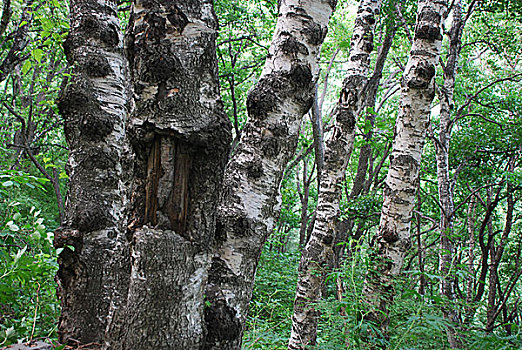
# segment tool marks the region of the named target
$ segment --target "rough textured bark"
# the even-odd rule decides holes
[[[364,122],[372,124],[372,129],[364,136],[366,143],[360,148],[357,170],[350,193],[347,199],[349,201],[356,199],[359,195],[369,193],[372,182],[371,178],[375,172],[372,165],[377,156],[370,142],[373,137],[373,128],[377,113],[366,113]],[[375,112],[377,93],[381,81],[383,69],[397,29],[395,23],[391,23],[382,44],[379,48],[373,73],[364,89],[365,100],[362,108],[371,107]],[[339,222],[336,228],[336,237],[334,246],[335,262],[335,266],[339,266],[346,246],[338,243],[347,242],[349,236],[357,241],[364,232],[359,230],[354,234],[352,233],[355,223],[354,218],[350,218]],[[378,167],[375,173],[379,173],[380,167]],[[383,158],[387,158],[386,153]],[[348,254],[353,253],[348,250]]]
[[[239,349],[251,294],[258,260],[265,240],[274,227],[275,218],[280,206],[279,188],[284,168],[295,152],[302,116],[311,108],[314,97],[314,88],[318,72],[318,57],[321,45],[326,35],[329,18],[336,4],[336,0],[284,0],[279,3],[279,17],[269,54],[259,81],[249,95],[247,101],[249,119],[241,135],[241,141],[225,172],[224,193],[219,210],[216,232],[217,251],[213,258],[206,294],[209,305],[205,314],[208,331],[205,349]]]
[[[69,190],[66,202],[65,222],[55,234],[55,247],[64,248],[58,259],[59,269],[57,276],[58,289],[62,310],[58,328],[59,338],[62,343],[102,343],[111,303],[115,305],[121,302],[127,284],[128,268],[117,257],[126,255],[127,244],[123,221],[127,199],[124,181],[127,177],[128,165],[123,163],[126,157],[125,125],[128,113],[128,66],[123,54],[123,37],[119,29],[116,4],[111,2],[88,0],[72,0],[70,18],[71,30],[64,46],[69,64],[73,67],[70,82],[62,93],[59,103],[60,111],[65,120],[65,134],[70,152],[68,164]]]
[[[401,96],[389,169],[385,185],[384,200],[379,229],[375,241],[375,247],[369,272],[366,279],[363,293],[367,298],[370,309],[365,317],[379,325],[385,334],[388,323],[387,307],[393,298],[393,279],[400,272],[405,256],[411,245],[410,238],[410,228],[420,163],[430,112],[431,103],[434,96],[434,78],[442,41],[441,28],[447,6],[445,1],[419,0],[415,33],[409,60],[403,75]]]
[[[365,0],[360,3],[355,23],[351,42],[349,63],[347,73],[334,114],[335,122],[333,129],[326,142],[324,157],[324,164],[321,174],[321,190],[318,197],[317,213],[312,234],[302,254],[299,269],[299,274],[292,323],[292,328],[288,349],[302,349],[316,344],[318,312],[313,305],[320,299],[326,274],[333,264],[333,245],[336,235],[335,229],[339,214],[339,206],[342,184],[354,143],[356,118],[364,100],[361,95],[364,87],[368,81],[370,54],[373,49],[373,40],[376,17],[380,10],[381,1]]]
[[[215,214],[231,137],[230,126],[220,99],[215,48],[217,22],[211,0],[172,1],[158,0],[138,0],[133,3],[127,48],[133,76],[135,107],[128,129],[136,159],[132,198],[132,216],[129,224],[132,264],[126,309],[109,326],[109,338],[106,347],[112,349],[197,349],[202,347],[205,333],[204,312],[204,297],[215,226]]]

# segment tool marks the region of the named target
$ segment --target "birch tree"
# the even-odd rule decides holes
[[[240,142],[226,168],[223,193],[218,212],[216,231],[217,250],[213,257],[206,292],[208,304],[205,314],[208,334],[205,349],[239,349],[253,286],[255,272],[263,244],[273,229],[279,206],[279,188],[285,167],[295,151],[302,118],[312,105],[314,97],[314,88],[318,74],[318,57],[321,45],[327,33],[328,22],[336,4],[336,0],[323,1],[307,0],[282,0],[279,4],[279,17],[268,57],[258,82],[248,96],[247,105],[249,119],[242,132]]]
[[[230,124],[224,112],[219,92],[215,41],[217,24],[211,1],[137,1],[133,4],[127,48],[133,79],[135,106],[128,128],[136,159],[133,177],[131,217],[128,228],[132,243],[131,248],[132,262],[126,308],[122,313],[115,309],[116,316],[110,326],[108,349],[146,349],[157,347],[167,349],[194,349],[202,347],[205,333],[204,316],[204,294],[215,226],[215,216],[230,140]]]
[[[70,0],[70,32],[64,46],[68,61],[73,68],[70,81],[59,100],[60,112],[65,120],[65,134],[70,153],[68,163],[69,183],[65,221],[55,235],[55,247],[64,249],[58,258],[59,268],[57,276],[59,296],[61,300],[62,311],[58,327],[60,341],[64,343],[102,343],[111,302],[116,305],[120,302],[127,284],[127,274],[123,271],[126,266],[120,264],[119,257],[124,256],[127,249],[127,240],[125,236],[125,208],[127,200],[125,160],[126,140],[125,124],[128,116],[128,65],[123,53],[123,38],[119,25],[116,4],[111,2],[103,3],[93,0]]]
[[[365,318],[379,325],[385,335],[388,322],[387,311],[394,294],[393,287],[393,280],[400,272],[405,256],[411,245],[410,238],[410,228],[422,152],[429,120],[431,104],[435,94],[434,81],[442,40],[441,27],[447,8],[446,1],[430,0],[419,0],[418,5],[415,33],[409,59],[404,71],[401,90],[401,97],[395,129],[393,145],[383,198],[384,200],[379,228],[375,240],[370,269],[363,290],[363,294],[371,308]]]
[[[289,341],[288,349],[303,349],[316,343],[318,312],[313,304],[319,300],[325,279],[325,274],[333,264],[333,245],[336,235],[335,229],[339,214],[339,205],[341,193],[341,184],[344,179],[348,162],[353,148],[355,133],[356,118],[361,109],[363,98],[363,90],[368,81],[370,54],[373,49],[373,34],[377,17],[381,6],[381,1],[367,0],[361,2],[358,9],[351,41],[348,69],[334,114],[335,122],[332,132],[327,140],[324,155],[324,164],[320,175],[321,188],[319,194],[315,221],[311,236],[303,251],[299,267],[299,276],[292,320],[292,331]]]
[[[444,317],[451,323],[459,324],[459,315],[456,308],[452,306],[451,302],[455,300],[455,279],[453,273],[455,269],[454,226],[455,205],[454,200],[454,191],[457,173],[452,179],[450,175],[449,153],[451,133],[455,120],[452,116],[454,101],[454,94],[458,60],[459,60],[462,43],[462,35],[466,21],[474,10],[475,0],[470,4],[467,14],[463,17],[461,0],[456,0],[453,5],[452,25],[448,34],[449,38],[449,50],[443,70],[443,85],[440,89],[440,126],[438,138],[435,143],[437,170],[437,177],[440,207],[440,270],[442,278],[441,283],[441,294],[445,296],[450,303],[449,307],[443,308]],[[460,348],[461,344],[453,327],[448,327],[448,340],[452,348]]]

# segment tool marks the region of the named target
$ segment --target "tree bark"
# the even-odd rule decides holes
[[[314,88],[318,74],[318,57],[321,45],[326,35],[329,18],[336,4],[336,0],[323,1],[303,0],[282,0],[279,4],[279,17],[269,54],[259,81],[249,94],[247,104],[249,119],[242,132],[241,139],[233,158],[228,164],[225,174],[223,198],[220,203],[216,231],[217,251],[213,258],[206,293],[208,304],[205,314],[208,332],[205,349],[239,349],[252,291],[256,268],[264,242],[273,229],[276,215],[280,207],[279,188],[285,167],[295,151],[302,117],[311,108],[314,97]]]
[[[59,109],[65,120],[65,134],[70,153],[68,162],[69,190],[66,202],[65,222],[55,233],[55,247],[64,249],[58,257],[59,269],[57,275],[58,289],[62,310],[58,328],[60,342],[69,344],[102,343],[109,313],[110,304],[118,305],[121,301],[127,285],[128,265],[118,257],[126,256],[128,246],[124,228],[124,221],[127,196],[125,180],[127,176],[125,126],[128,114],[128,65],[123,53],[123,38],[119,28],[116,3],[110,2],[101,3],[94,0],[71,0],[70,26],[71,30],[63,47],[72,70],[70,82],[62,92],[59,102]]]
[[[174,1],[154,0],[138,0],[133,4],[127,44],[127,50],[133,76],[135,107],[128,130],[136,158],[132,189],[132,211],[129,229],[132,263],[126,309],[115,317],[108,330],[109,334],[106,349],[200,349],[203,345],[206,331],[204,320],[205,290],[215,229],[216,204],[219,199],[225,165],[231,139],[231,127],[224,111],[219,92],[216,51],[217,24],[211,0]]]
[[[395,130],[394,142],[383,197],[384,201],[379,228],[375,240],[375,247],[371,257],[371,265],[365,283],[362,295],[366,296],[370,309],[365,317],[378,325],[385,337],[388,323],[387,308],[394,296],[393,280],[400,272],[405,256],[411,245],[410,238],[410,228],[422,151],[429,120],[431,103],[434,96],[434,80],[442,39],[441,30],[442,22],[447,6],[445,1],[429,0],[419,0],[414,40],[408,63],[405,68],[402,84],[401,98]]]
[[[302,191],[299,184],[301,181],[299,177],[299,169],[297,172],[296,180],[298,193],[300,198],[301,204],[301,211],[299,233],[299,250],[303,249],[306,243],[308,222],[309,216],[308,211],[310,191],[311,178],[314,171],[313,167],[309,176],[308,171],[308,160],[305,156],[302,161],[303,165],[302,175]]]
[[[461,48],[461,40],[465,22],[462,15],[462,2],[458,0],[453,3],[453,18],[449,36],[450,45],[446,63],[443,72],[443,84],[441,88],[440,109],[440,127],[438,139],[435,143],[439,200],[441,210],[439,226],[440,234],[440,251],[439,255],[440,271],[442,277],[441,284],[441,294],[448,299],[448,307],[443,307],[443,315],[450,324],[447,328],[448,340],[451,348],[462,348],[457,331],[452,325],[457,325],[461,322],[458,310],[452,304],[456,297],[454,281],[455,260],[454,233],[454,185],[450,177],[449,153],[451,134],[453,122],[451,115],[453,108],[453,100],[458,61]]]
[[[372,165],[377,156],[375,151],[372,147],[371,142],[373,138],[373,130],[377,113],[373,112],[365,114],[365,123],[371,123],[371,129],[364,135],[365,141],[360,150],[356,175],[355,175],[352,188],[348,196],[347,201],[352,201],[362,194],[366,194],[370,191],[372,172]],[[374,70],[372,75],[364,89],[364,103],[363,108],[371,108],[375,112],[377,94],[382,76],[383,69],[397,29],[394,22],[387,29],[386,35],[378,51]],[[346,245],[339,243],[346,243],[349,236],[357,241],[364,232],[358,229],[355,235],[352,233],[355,223],[355,218],[349,218],[345,220],[338,222],[336,229],[336,235],[334,247],[335,266],[339,266],[341,259],[345,252]],[[352,254],[350,246],[348,254]],[[380,169],[376,169],[378,175]],[[387,158],[386,154],[382,157]],[[358,232],[360,236],[356,236]]]
[[[324,157],[324,164],[321,174],[321,190],[318,197],[317,214],[311,237],[303,251],[299,267],[299,274],[292,323],[292,328],[288,349],[303,349],[316,344],[317,330],[317,324],[319,313],[315,308],[314,304],[320,299],[326,274],[333,264],[333,245],[336,235],[335,229],[339,214],[339,205],[341,193],[341,184],[344,179],[347,166],[354,144],[356,118],[362,106],[364,100],[361,95],[364,87],[368,81],[370,54],[373,49],[373,34],[377,16],[380,10],[381,1],[367,0],[360,3],[352,37],[348,70],[334,114],[335,122],[332,133],[326,142]]]

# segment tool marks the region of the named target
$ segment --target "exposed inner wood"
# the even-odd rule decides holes
[[[146,190],[146,199],[144,219],[144,224],[150,223],[153,225],[157,225],[158,196],[158,186],[161,175],[161,136],[156,136],[149,155],[147,169],[147,178],[145,192]]]
[[[188,210],[189,196],[189,179],[192,162],[192,157],[186,148],[182,143],[178,142],[175,144],[174,157],[174,172],[172,188],[167,204],[167,213],[173,230],[184,237],[186,228],[186,222]]]
[[[157,136],[156,137],[150,151],[147,166],[146,197],[145,216],[144,224],[150,223],[155,226],[167,226],[181,236],[185,236],[189,201],[189,179],[192,162],[192,156],[188,147],[182,142],[172,138]]]

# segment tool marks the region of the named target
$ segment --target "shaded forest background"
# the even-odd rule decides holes
[[[522,4],[514,1],[479,1],[463,32],[455,86],[449,154],[449,165],[455,204],[451,241],[455,248],[451,254],[452,268],[443,276],[439,259],[450,252],[441,251],[440,236],[441,207],[437,184],[436,146],[441,133],[440,102],[443,74],[451,42],[445,37],[436,79],[439,87],[433,104],[427,141],[424,150],[411,233],[412,244],[397,285],[395,303],[390,307],[389,349],[440,349],[448,346],[446,328],[457,327],[468,349],[514,349],[522,347],[520,296],[522,292],[522,221],[520,200],[522,193],[522,21]],[[53,249],[53,232],[60,224],[67,187],[67,146],[63,133],[63,121],[58,111],[59,92],[68,81],[69,71],[61,44],[68,34],[67,3],[55,0],[3,0],[0,28],[0,281],[0,346],[36,338],[55,339],[59,304],[55,294],[56,257],[61,251]],[[372,69],[379,49],[389,37],[393,38],[374,106],[363,111],[357,122],[355,145],[343,187],[335,269],[327,276],[322,300],[317,307],[321,310],[317,349],[362,348],[361,338],[374,326],[360,317],[366,310],[362,291],[381,211],[383,188],[388,166],[400,94],[400,80],[409,55],[416,12],[416,2],[385,1],[376,30]],[[317,178],[312,111],[305,117],[296,155],[287,168],[281,188],[282,204],[276,228],[263,249],[242,347],[246,349],[286,349],[290,332],[300,252],[312,228],[317,200]],[[262,70],[277,18],[277,1],[218,1],[214,4],[219,23],[218,56],[221,88],[225,109],[233,125],[234,144],[238,142],[247,117],[246,98]],[[321,77],[317,85],[317,112],[327,136],[333,122],[330,117],[344,76],[357,3],[341,0],[329,25],[329,32],[321,53]],[[450,278],[455,285],[456,297],[450,300],[440,291],[442,282]],[[459,310],[461,321],[451,325],[443,316],[443,308]],[[120,3],[120,20],[126,24],[130,3]]]

